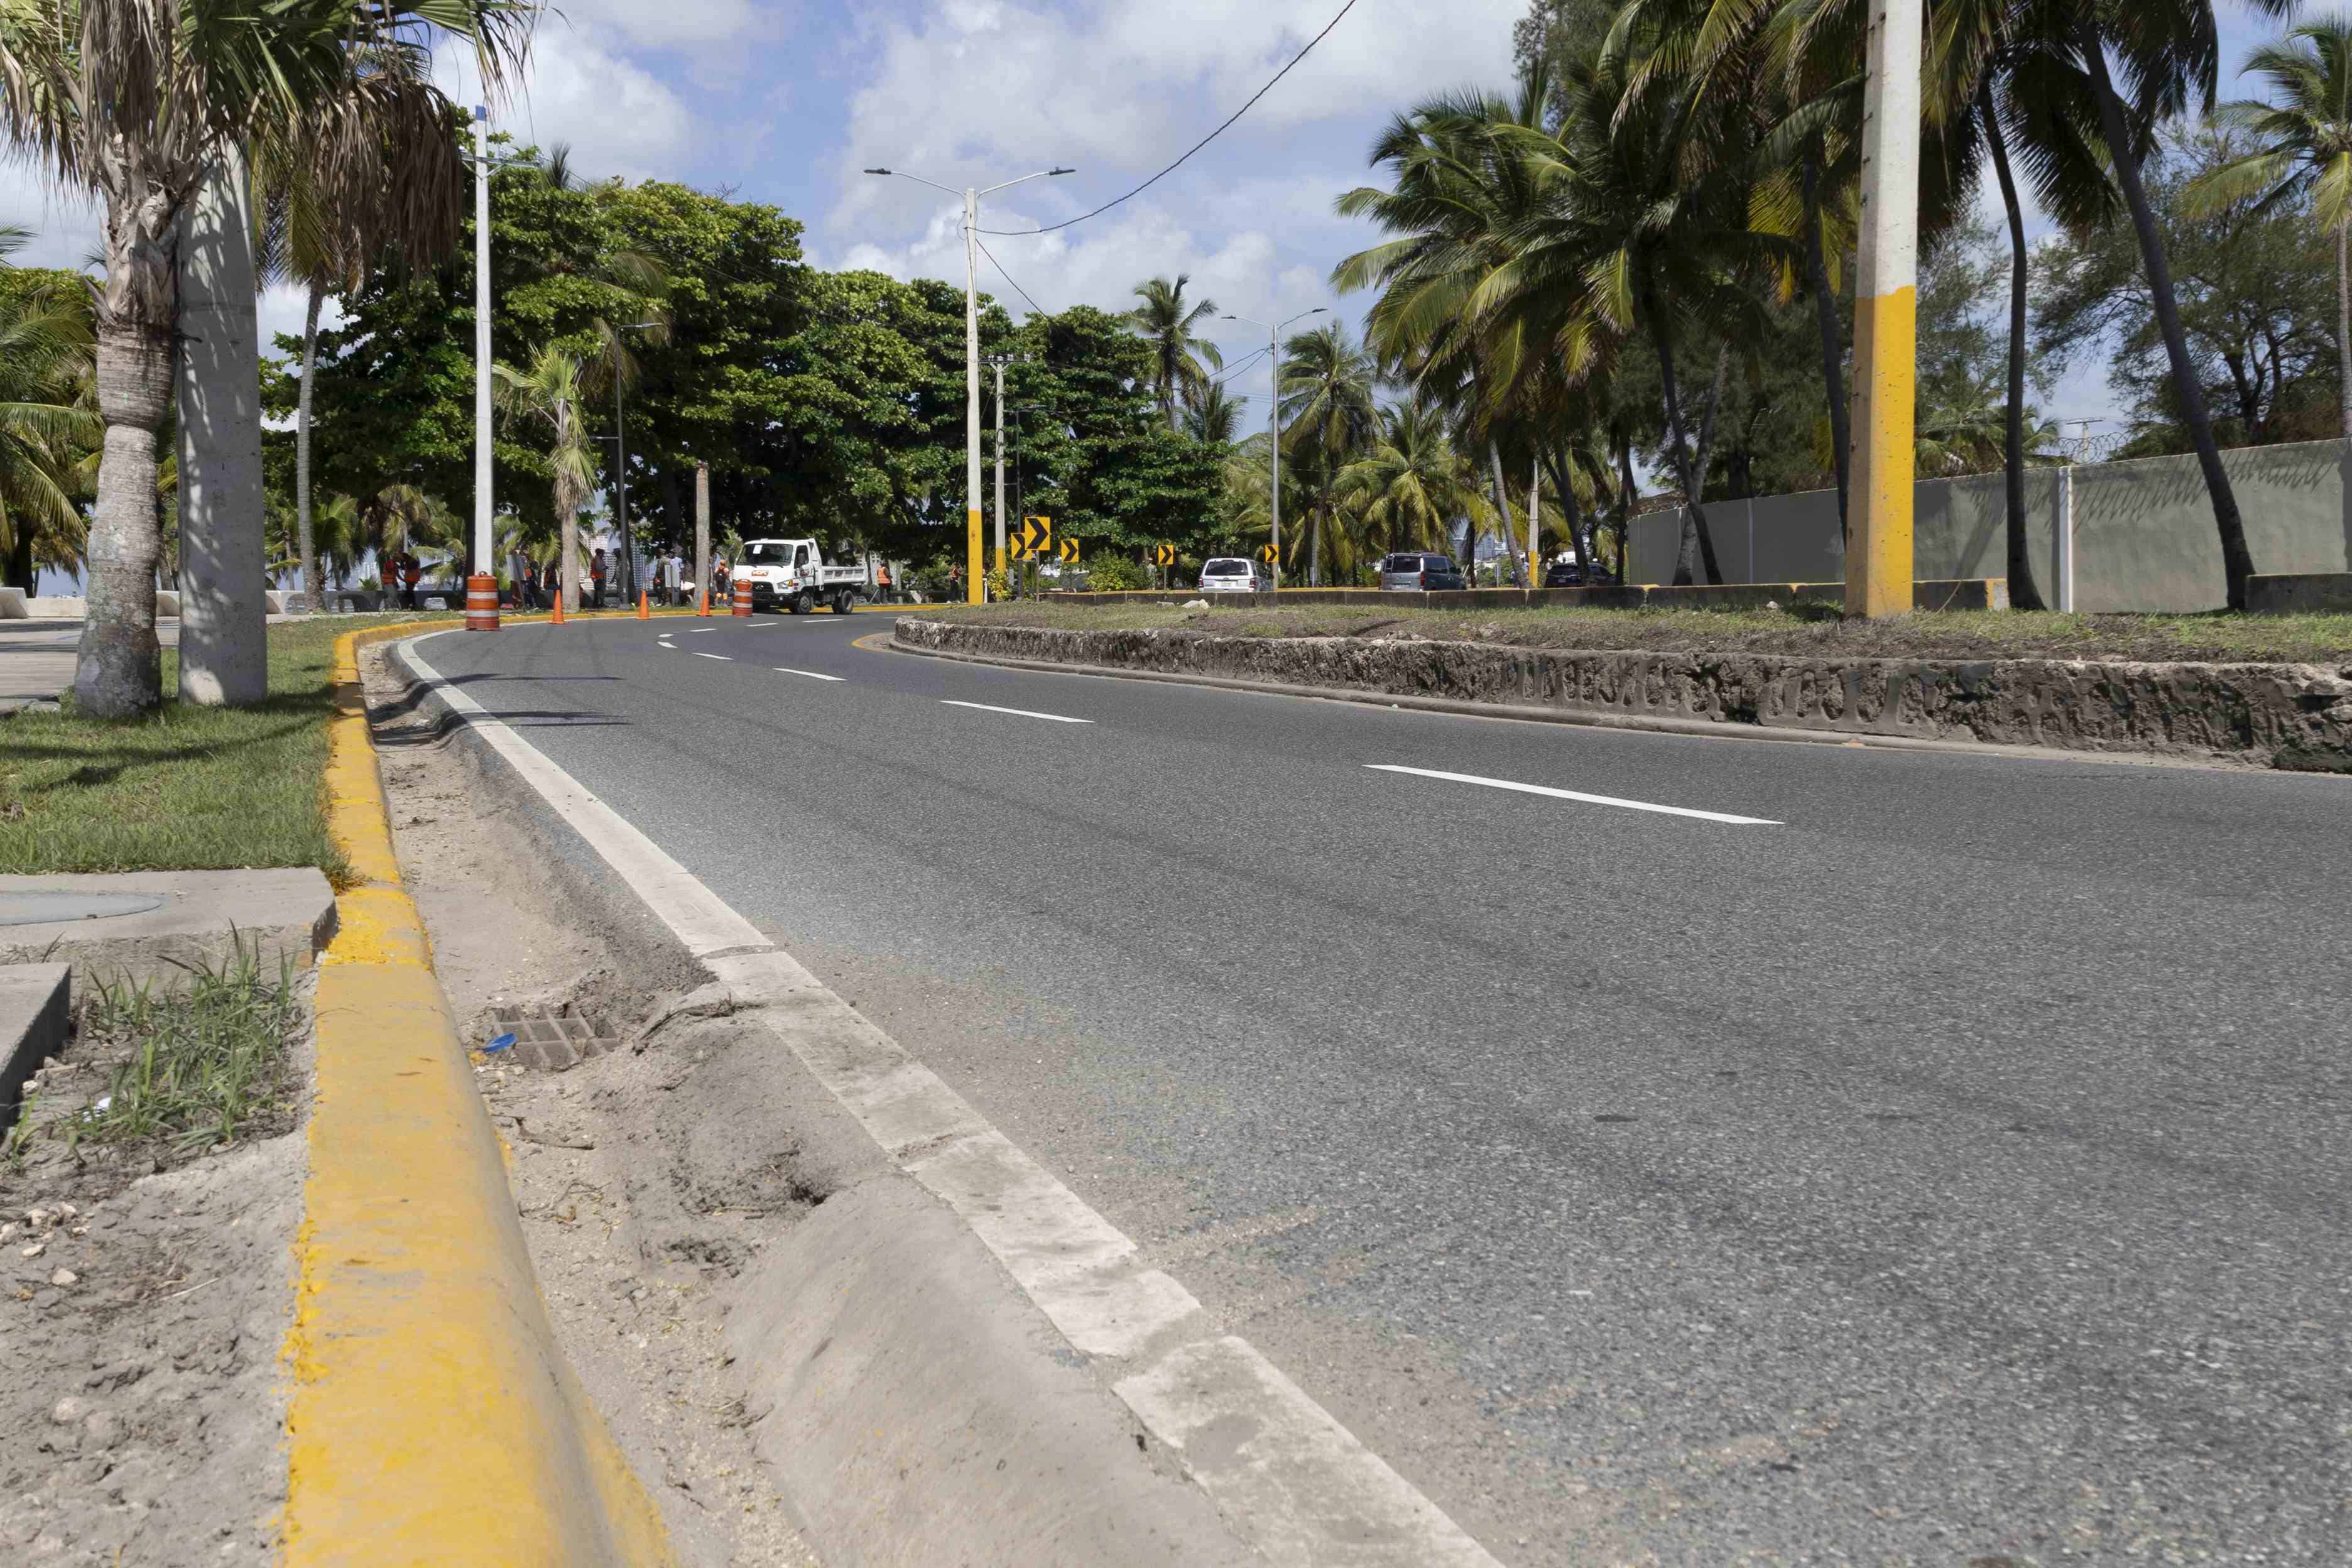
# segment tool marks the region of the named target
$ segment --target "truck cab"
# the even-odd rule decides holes
[[[813,539],[761,539],[745,541],[730,568],[733,582],[750,584],[754,610],[781,608],[803,615],[822,604],[838,614],[849,614],[865,585],[863,569],[855,565],[827,565],[818,542]]]

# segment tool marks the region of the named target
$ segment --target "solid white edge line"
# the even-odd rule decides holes
[[[1633,800],[1483,776],[1392,764],[1366,763],[1367,769],[1467,784],[1519,793],[1738,826],[1784,826],[1778,821]]]
[[[1144,1267],[1134,1243],[997,1130],[955,1091],[758,931],[651,839],[431,667],[416,646],[443,631],[395,643],[396,655],[492,746],[610,866],[703,965],[753,1006],[790,1000],[775,1026],[797,1056],[899,1166],[956,1211],[1077,1352],[1124,1363],[1108,1369],[1113,1392],[1180,1460],[1244,1540],[1280,1568],[1503,1568],[1481,1545],[1242,1337],[1221,1333],[1189,1291],[1165,1271]]]
[[[698,650],[694,652],[694,656],[716,660],[732,662],[731,657],[701,652]]]
[[[787,667],[773,667],[778,672],[791,673],[823,681],[835,682],[843,682],[845,678]]]
[[[940,700],[942,704],[964,708],[1066,723],[1093,723],[1091,720],[1053,714],[976,702],[950,700]]]

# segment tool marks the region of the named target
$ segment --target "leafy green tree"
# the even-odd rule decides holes
[[[1443,411],[1415,401],[1381,409],[1379,432],[1363,455],[1349,462],[1339,473],[1337,492],[1364,531],[1366,546],[1384,552],[1419,547],[1443,548],[1448,543],[1454,520],[1479,510],[1475,472],[1451,442]]]
[[[83,534],[79,466],[97,447],[102,428],[87,398],[92,365],[89,290],[79,274],[8,267],[6,237],[0,237],[0,580],[33,594],[40,566],[70,566],[79,560]]]
[[[2255,50],[2242,68],[2268,77],[2278,103],[2235,100],[2218,109],[2215,119],[2260,140],[2263,144],[2222,163],[2193,180],[2185,193],[2191,213],[2212,214],[2248,205],[2254,214],[2280,203],[2310,200],[2312,219],[2334,237],[2337,289],[2336,333],[2341,431],[2352,437],[2352,19],[2331,17],[2297,27],[2281,42]]]
[[[2241,160],[2249,150],[2244,132],[2225,126],[2179,132],[2144,167],[2155,242],[2168,258],[2173,321],[2200,405],[2218,412],[2207,428],[2236,445],[2261,445],[2324,436],[2341,429],[2338,346],[2330,329],[2338,308],[2329,242],[2299,192],[2265,203],[2258,193],[2216,207],[2200,179]],[[2115,225],[2048,242],[2036,265],[2047,283],[2035,336],[2054,363],[2115,344],[2108,384],[2134,405],[2142,427],[2132,452],[2193,451],[2197,437],[2172,367],[2162,314],[2142,262],[2144,249],[2132,229]]]
[[[1197,334],[1198,323],[1216,317],[1215,302],[1205,299],[1188,303],[1184,293],[1190,277],[1180,273],[1172,281],[1156,277],[1138,285],[1132,292],[1142,302],[1127,312],[1126,320],[1150,346],[1152,358],[1151,374],[1161,413],[1171,433],[1179,429],[1179,399],[1196,395],[1208,381],[1208,371],[1223,367],[1221,354],[1215,344]]]
[[[1182,427],[1193,439],[1217,447],[1230,447],[1236,438],[1239,421],[1249,399],[1227,393],[1222,381],[1211,381],[1185,395]]]

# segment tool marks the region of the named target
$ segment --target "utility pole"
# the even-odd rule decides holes
[[[475,188],[475,327],[474,576],[488,578],[495,606],[493,457],[491,421],[491,341],[489,182],[487,106],[474,107],[473,130]],[[485,624],[478,612],[469,611],[468,623],[478,629],[497,629],[495,609]],[[473,598],[477,584],[468,579],[468,598]]]
[[[698,461],[695,486],[695,551],[696,569],[695,606],[698,610],[704,607],[703,596],[708,593],[710,581],[710,504],[709,470],[707,462]]]
[[[1279,372],[1278,333],[1283,327],[1311,315],[1326,313],[1326,308],[1318,307],[1297,313],[1279,322],[1262,321],[1234,314],[1226,314],[1222,319],[1267,327],[1268,334],[1269,385],[1268,412],[1271,465],[1270,512],[1272,527],[1271,541],[1274,555],[1271,579],[1275,592],[1280,592],[1282,561],[1280,533],[1280,453],[1281,437],[1278,410]]]
[[[1916,331],[1916,261],[1923,0],[1876,0],[1869,30],[1862,169],[1862,214],[1855,323],[1856,414],[1853,427],[1855,527],[1844,568],[1846,614],[1877,620],[1908,613],[1913,606]]]
[[[1004,360],[1001,356],[993,362],[995,374],[995,530],[996,559],[999,571],[1008,571],[1004,435]]]
[[[967,441],[966,488],[968,602],[977,605],[984,598],[984,566],[982,517],[982,471],[980,453],[980,395],[977,319],[977,228],[980,197],[1029,180],[1073,174],[1073,168],[1053,167],[984,188],[967,187],[961,191],[882,166],[864,170],[869,174],[907,178],[962,199],[967,268]],[[999,552],[1001,562],[1004,543],[1000,518]]]
[[[1531,457],[1531,478],[1528,532],[1528,587],[1531,590],[1541,587],[1538,565],[1541,468],[1539,456]]]

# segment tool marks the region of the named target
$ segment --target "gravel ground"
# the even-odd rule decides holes
[[[1412,606],[1303,605],[1265,609],[1216,605],[1203,611],[1136,604],[1100,605],[1030,601],[984,606],[922,606],[924,617],[1085,630],[1180,626],[1235,636],[1419,637],[1565,648],[1664,652],[1711,651],[1886,658],[2130,659],[2149,661],[2344,663],[2352,660],[2352,616],[2236,616],[2220,614],[2169,616],[2007,612],[1920,612],[1888,622],[1846,621],[1826,605],[1771,611],[1558,608],[1456,610]]]

